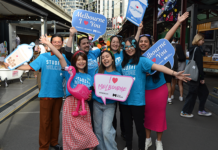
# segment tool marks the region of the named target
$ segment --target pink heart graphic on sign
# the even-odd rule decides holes
[[[136,6],[137,9],[140,7]]]
[[[18,55],[15,56],[18,57]]]
[[[156,62],[156,58],[153,58],[152,61],[155,62]]]
[[[88,23],[88,21],[84,21],[84,24],[87,25]]]
[[[114,78],[112,79],[113,83],[116,83],[118,80],[118,78]]]

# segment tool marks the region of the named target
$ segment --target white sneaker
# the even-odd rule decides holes
[[[168,104],[172,104],[172,99],[170,98],[168,98]]]
[[[179,100],[182,101],[183,101],[183,97],[179,96]]]
[[[213,114],[211,112],[207,112],[204,110],[202,111],[198,111],[198,115],[203,116],[211,116]]]
[[[163,148],[162,141],[157,141],[156,139],[156,150],[163,150]]]
[[[195,116],[193,114],[189,114],[185,113],[182,111],[181,110],[180,116],[188,118],[191,118]]]
[[[174,95],[171,95],[171,99],[174,99]]]
[[[152,145],[152,141],[151,136],[150,138],[146,138],[145,146],[145,150],[149,150],[147,149]]]

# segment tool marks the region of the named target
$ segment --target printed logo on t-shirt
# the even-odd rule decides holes
[[[122,69],[123,75],[128,76],[132,76],[134,79],[135,81],[136,71],[136,65],[128,65],[126,66]]]
[[[76,77],[74,81],[74,87],[73,87],[74,89],[77,85],[78,84],[82,84],[88,87],[91,87],[90,79],[88,79],[90,78],[86,79],[80,77]]]
[[[97,60],[89,59],[88,60],[88,69],[93,69],[98,67],[98,65]]]
[[[117,57],[115,60],[115,63],[116,67],[121,65],[121,57]]]
[[[61,66],[59,62],[60,61],[50,60],[46,60],[46,69],[51,70],[61,70]]]

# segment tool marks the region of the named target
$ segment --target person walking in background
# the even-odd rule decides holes
[[[205,111],[205,105],[207,98],[209,94],[209,91],[205,83],[204,77],[203,66],[203,56],[201,48],[204,42],[204,36],[198,33],[199,34],[196,34],[192,42],[192,45],[189,50],[189,60],[191,60],[193,56],[196,63],[199,71],[198,80],[196,81],[191,80],[189,84],[189,88],[188,93],[186,97],[186,101],[182,110],[180,114],[182,117],[186,117],[190,118],[194,116],[192,113],[197,97],[198,97],[200,102],[199,104],[199,108],[198,115],[205,116],[210,116],[213,114],[210,112]]]
[[[186,62],[186,57],[181,45],[179,44],[178,44],[174,45],[174,47],[176,52],[175,57],[177,57],[178,61],[178,67],[177,71],[179,71],[177,72],[185,70]],[[180,80],[175,79],[177,78],[173,78],[172,81],[172,90],[171,99],[174,99],[174,96],[175,86],[178,80],[178,82],[180,95],[179,98],[180,101],[183,101],[183,82]]]

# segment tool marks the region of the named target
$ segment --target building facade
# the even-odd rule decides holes
[[[83,9],[85,5],[89,3],[90,0],[51,0],[58,5],[63,9],[66,11],[64,12],[66,12],[72,16],[73,12],[78,9]]]

